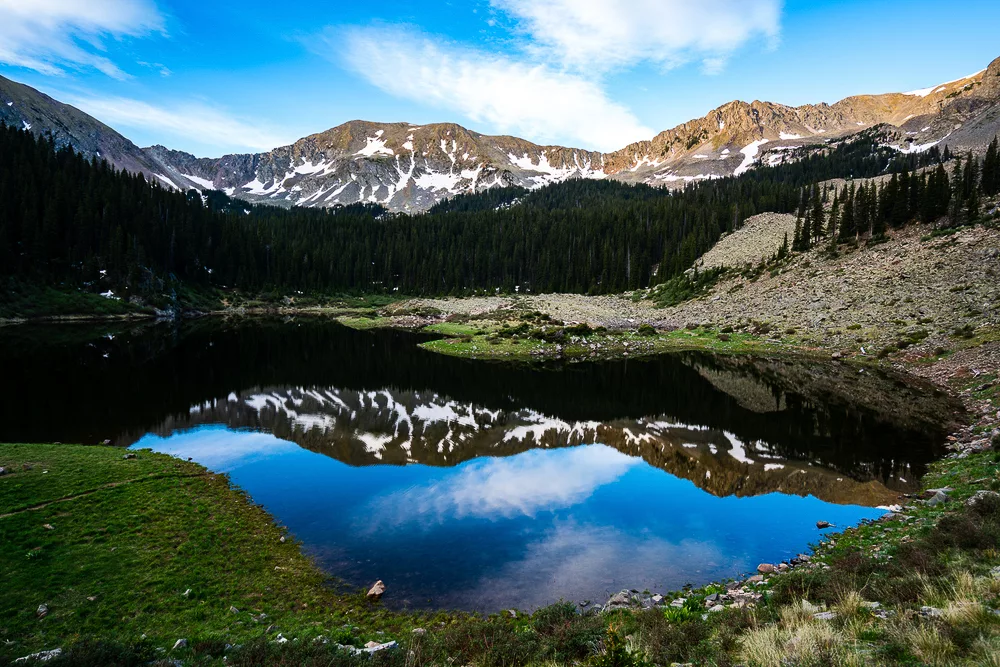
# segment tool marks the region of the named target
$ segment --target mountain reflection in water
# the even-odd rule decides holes
[[[113,442],[192,458],[231,477],[284,523],[327,570],[355,586],[383,577],[390,586],[389,604],[484,609],[537,606],[560,598],[593,599],[621,587],[667,588],[737,574],[763,561],[791,557],[815,538],[818,518],[844,525],[881,514],[874,507],[894,503],[899,494],[913,489],[955,416],[958,407],[937,391],[894,376],[844,365],[686,353],[629,361],[535,366],[474,362],[435,355],[415,347],[422,337],[399,332],[357,332],[323,320],[200,321],[181,325],[94,327],[10,327],[0,330],[0,361],[8,375],[0,399],[7,408],[1,441]]]

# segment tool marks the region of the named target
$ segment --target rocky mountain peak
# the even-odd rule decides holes
[[[673,187],[704,179],[737,175],[759,164],[777,164],[788,158],[789,150],[834,141],[882,123],[897,128],[884,136],[903,152],[918,152],[940,144],[959,150],[981,150],[1000,129],[1000,57],[983,72],[924,89],[901,93],[855,95],[832,104],[822,103],[794,107],[766,101],[731,101],[699,117],[608,154],[558,146],[541,146],[516,137],[483,135],[453,123],[418,124],[353,120],[264,153],[202,158],[157,145],[142,150],[104,124],[35,90],[0,77],[0,121],[53,135],[60,145],[71,145],[88,157],[106,158],[119,168],[143,173],[150,179],[178,189],[218,189],[250,201],[289,206],[327,207],[358,202],[379,203],[395,211],[419,212],[448,197],[511,184],[532,189],[571,178],[607,178]]]

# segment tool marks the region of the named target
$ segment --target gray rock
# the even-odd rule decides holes
[[[136,454],[132,453],[126,453],[123,457],[124,460],[130,460],[135,459],[137,458]]]
[[[415,636],[425,636],[427,631],[423,628],[414,628],[411,633]]]
[[[950,500],[949,496],[945,493],[941,491],[937,491],[931,498],[926,501],[927,505],[932,507],[940,505],[945,503]]]
[[[998,566],[991,569],[990,573],[993,579],[1000,579],[1000,566]]]
[[[40,619],[45,617],[49,613],[49,609],[46,604],[40,604],[36,611],[36,616]]]
[[[628,590],[624,590],[611,596],[602,608],[602,612],[606,612],[610,611],[635,607],[640,604],[635,594]]]
[[[819,613],[824,610],[824,607],[820,605],[815,605],[804,599],[801,602],[801,606],[802,610],[806,613],[815,614]]]
[[[14,664],[20,664],[32,662],[47,662],[59,656],[63,653],[61,648],[56,648],[51,650],[34,653],[14,660]]]
[[[832,611],[823,611],[825,612],[820,612],[813,615],[813,618],[817,620],[829,621],[835,619],[837,616],[836,612]]]
[[[974,507],[982,501],[988,498],[992,498],[996,499],[1000,498],[1000,493],[987,490],[978,490],[975,494],[965,501],[965,506],[970,508]]]
[[[7,474],[7,470],[4,467],[0,466],[0,476]]]
[[[171,650],[176,650],[183,649],[188,647],[188,640],[183,638],[177,640],[173,646]]]
[[[183,592],[182,597],[188,598],[191,594],[192,593],[192,589],[188,589]]]
[[[275,639],[274,642],[278,644],[284,644],[290,641],[286,638],[285,638],[280,632]]]
[[[943,613],[941,609],[936,608],[928,606],[922,606],[920,612],[921,615],[927,617],[934,618],[942,616]]]
[[[708,611],[714,613],[720,612],[724,610],[725,608],[722,604],[717,604],[711,607],[710,607]]]
[[[231,614],[232,613],[237,614],[239,613],[239,609],[234,606],[230,606],[229,610]]]

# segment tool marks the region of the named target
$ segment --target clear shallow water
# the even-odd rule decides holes
[[[325,569],[354,587],[385,579],[391,606],[478,609],[531,608],[562,599],[602,602],[607,594],[627,587],[664,591],[739,574],[804,551],[820,535],[814,523],[821,519],[842,526],[878,516],[900,493],[913,489],[955,406],[925,387],[839,365],[814,365],[690,354],[609,363],[528,367],[463,361],[422,352],[414,336],[389,332],[354,332],[329,322],[196,322],[182,327],[0,329],[0,360],[12,379],[0,392],[0,404],[8,406],[0,441],[112,442],[191,458],[228,475],[293,533]]]

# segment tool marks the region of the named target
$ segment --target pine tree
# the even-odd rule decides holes
[[[996,136],[989,145],[987,152],[984,159],[982,170],[982,190],[986,196],[992,197],[1000,193],[1000,148],[998,148],[998,140]]]
[[[819,194],[819,188],[814,185],[812,200],[812,238],[818,241],[825,235],[824,219],[825,215],[824,211],[823,202]]]

